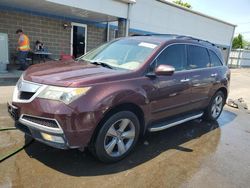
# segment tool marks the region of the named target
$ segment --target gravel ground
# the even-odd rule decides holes
[[[231,79],[230,88],[229,99],[234,99],[232,100],[238,99],[242,97],[246,103],[249,108],[250,108],[250,69],[231,69]]]

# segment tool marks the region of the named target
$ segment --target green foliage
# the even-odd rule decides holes
[[[243,44],[244,48],[248,48],[248,50],[250,46],[250,42],[245,40],[243,40]]]
[[[192,8],[192,7],[189,3],[185,2],[184,2],[181,0],[174,0],[176,1],[172,1],[176,4],[182,6],[186,8]]]
[[[240,49],[244,48],[245,44],[244,39],[243,41],[243,37],[240,33],[238,36],[234,37],[232,47],[234,49],[242,48]]]

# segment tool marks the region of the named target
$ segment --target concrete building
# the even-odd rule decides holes
[[[162,0],[61,0],[0,0],[0,33],[7,33],[9,40],[10,63],[16,54],[16,48],[17,38],[15,31],[20,28],[28,35],[31,41],[32,49],[36,40],[43,42],[56,59],[61,53],[79,56],[99,45],[114,38],[132,34],[167,33],[171,33],[183,35],[188,35],[210,41],[222,48],[226,59],[228,58],[235,27],[235,25],[226,22],[173,4]]]

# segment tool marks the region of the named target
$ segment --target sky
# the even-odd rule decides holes
[[[250,0],[236,0],[238,1],[232,0],[181,0],[190,4],[191,4],[192,8],[192,10],[200,12],[205,14],[225,21],[233,24],[237,25],[235,32],[235,35],[238,35],[240,33],[243,35],[244,39],[250,41]]]

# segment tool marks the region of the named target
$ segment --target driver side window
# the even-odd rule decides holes
[[[175,44],[168,47],[163,51],[161,53],[156,59],[157,66],[162,64],[166,65],[170,65],[174,67],[176,71],[184,70],[186,67],[187,58],[186,57],[186,46],[183,44]]]

